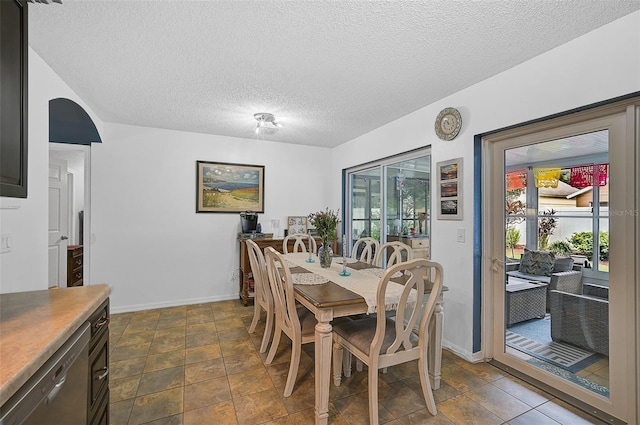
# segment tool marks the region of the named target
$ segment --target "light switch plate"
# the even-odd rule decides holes
[[[12,251],[11,244],[11,235],[9,234],[2,234],[0,237],[0,254],[5,253],[11,252]]]
[[[465,229],[460,228],[458,229],[457,230],[457,242],[462,243],[466,242],[465,241]]]

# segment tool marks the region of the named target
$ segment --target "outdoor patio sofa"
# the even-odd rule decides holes
[[[551,315],[551,336],[553,341],[569,343],[587,350],[609,356],[609,312],[608,289],[603,287],[597,287],[592,291],[589,284],[585,284],[585,294],[575,294],[554,290],[550,291],[551,301],[550,305]],[[586,293],[597,294],[605,297],[586,295]]]
[[[577,294],[582,294],[582,268],[578,266],[574,270],[574,260],[570,257],[556,257],[553,253],[546,251],[525,250],[524,254],[521,257],[519,263],[507,263],[506,271],[507,277],[512,277],[531,282],[547,283],[547,310],[549,309],[550,303],[550,291],[555,290]]]

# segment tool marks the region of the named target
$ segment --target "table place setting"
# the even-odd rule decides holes
[[[387,269],[377,268],[369,268],[360,270],[364,273],[380,278],[385,274],[386,270]],[[397,272],[393,274],[392,278],[397,278],[402,277],[402,273],[401,272]]]
[[[327,283],[330,280],[314,273],[310,273],[305,271],[296,273],[292,272],[292,276],[293,284],[311,285]]]
[[[371,265],[353,260],[344,261],[344,257],[338,257],[340,262],[334,260],[329,268],[322,268],[318,262],[307,263],[308,253],[301,252],[285,254],[288,265],[293,263],[294,267],[290,267],[294,284],[305,285],[321,284],[331,282],[362,296],[367,304],[369,313],[375,313],[377,309],[376,297],[378,284],[385,270]],[[387,293],[387,301],[385,307],[387,311],[395,310],[404,286],[391,280]],[[414,302],[417,298],[414,290],[409,297],[408,303]],[[347,275],[340,275],[348,267]],[[319,277],[304,276],[295,278],[302,275],[314,275]],[[374,275],[370,270],[377,270]]]

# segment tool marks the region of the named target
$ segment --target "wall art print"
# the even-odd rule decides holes
[[[264,166],[201,161],[197,161],[197,181],[196,212],[227,213],[237,213],[245,211],[251,211],[259,213],[264,213]]]
[[[463,220],[462,209],[462,158],[454,159],[437,163],[436,171],[437,175],[437,218],[440,220]]]

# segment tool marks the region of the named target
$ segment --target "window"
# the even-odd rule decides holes
[[[345,203],[346,207],[345,234],[350,236],[349,247],[358,239],[364,237],[371,237],[383,243],[387,241],[387,236],[428,236],[430,232],[431,172],[431,162],[430,149],[428,148],[396,156],[346,170]]]
[[[574,149],[576,156],[570,156],[572,141],[567,139],[555,140],[521,148],[510,149],[506,154],[507,171],[505,181],[506,261],[517,260],[525,248],[553,251],[557,256],[572,256],[576,265],[581,265],[585,276],[608,280],[609,262],[609,216],[608,212],[609,198],[607,131],[601,131],[581,136],[585,139],[592,140],[593,148],[588,150],[582,145],[579,150]],[[533,157],[544,161],[521,161],[524,157],[532,158],[532,151],[538,152]],[[559,152],[564,152],[561,158]]]

